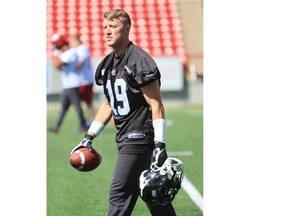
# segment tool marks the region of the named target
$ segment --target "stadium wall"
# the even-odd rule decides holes
[[[174,64],[171,58],[162,57],[164,58],[155,58],[155,60],[159,66],[160,70],[162,74],[162,82],[161,88],[163,99],[166,104],[176,106],[185,104],[190,105],[203,105],[203,79],[190,79],[184,76],[183,69],[182,65],[180,60],[176,58]],[[55,106],[55,103],[59,103],[59,98],[62,91],[60,74],[58,70],[52,67],[51,61],[47,60],[46,89],[47,101],[47,105]],[[94,85],[94,102],[96,106],[100,104],[103,98],[102,87]],[[92,59],[92,63],[94,68],[96,68],[101,59]]]
[[[179,15],[181,22],[181,26],[184,46],[187,57],[187,63],[191,74],[192,73],[196,73],[198,77],[203,77],[204,72],[203,69],[203,0],[177,0],[177,4]]]

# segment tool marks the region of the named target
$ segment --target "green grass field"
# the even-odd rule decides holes
[[[102,155],[102,163],[96,170],[89,172],[80,172],[71,167],[69,160],[69,154],[72,148],[80,142],[84,135],[76,132],[78,125],[78,120],[74,111],[71,107],[65,118],[58,134],[47,132],[47,216],[107,216],[109,187],[114,170],[114,165],[117,154],[115,140],[114,142],[115,130],[111,125],[107,125],[98,138],[93,141],[93,145]],[[167,124],[166,131],[166,139],[168,155],[172,157],[168,152],[183,151],[191,151],[193,155],[187,156],[175,156],[183,162],[184,166],[184,173],[188,179],[192,182],[199,192],[203,195],[203,112],[202,107],[185,107],[181,108],[165,108]],[[204,214],[193,202],[182,188],[181,188],[173,202],[173,204],[178,216],[199,216]],[[146,216],[150,215],[143,201],[139,198],[132,215],[135,216]],[[58,113],[56,110],[47,110],[47,127],[51,126],[54,122]]]

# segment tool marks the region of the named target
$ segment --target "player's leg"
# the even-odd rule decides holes
[[[92,122],[94,120],[95,116],[95,112],[93,104],[93,84],[89,84],[91,85],[80,86],[79,89],[81,100],[85,102],[87,106],[87,112],[89,121]]]
[[[109,211],[108,216],[126,216],[131,215],[139,195],[139,177],[141,173],[150,162],[150,157],[152,149],[147,151],[148,147],[138,151],[145,151],[145,153],[141,153],[137,152],[132,153],[129,148],[135,145],[124,145],[119,151],[113,179],[110,189],[110,196],[109,200],[110,202],[109,207]],[[149,160],[146,159],[149,157]]]
[[[68,109],[71,104],[71,103],[69,99],[69,91],[68,89],[64,89],[60,97],[61,103],[61,109],[57,119],[53,127],[50,128],[50,131],[53,132],[58,132],[59,129],[61,124],[62,124],[63,120]]]
[[[70,95],[70,99],[76,110],[77,114],[79,118],[80,125],[80,129],[84,129],[82,130],[85,131],[87,130],[86,121],[84,117],[83,111],[81,105],[81,101],[79,93],[78,88],[73,88],[69,91]]]
[[[162,215],[169,216],[176,216],[176,215],[173,205],[171,204],[163,206],[150,206],[147,204],[146,204],[152,216],[164,216]]]

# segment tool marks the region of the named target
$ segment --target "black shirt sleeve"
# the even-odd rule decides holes
[[[149,55],[145,53],[141,53],[140,56],[138,53],[138,57],[133,66],[133,73],[132,75],[139,87],[142,87],[147,85],[155,80],[158,80],[160,84],[160,76],[161,78],[160,72],[154,60]]]
[[[105,57],[100,63],[97,67],[95,74],[95,81],[98,86],[100,86],[104,84],[104,78],[106,74],[107,73],[105,73],[113,57],[113,53],[112,55],[111,53]]]

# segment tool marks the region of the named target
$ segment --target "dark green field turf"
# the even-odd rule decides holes
[[[69,164],[69,154],[72,148],[80,142],[84,135],[76,132],[78,125],[78,120],[74,111],[71,107],[65,118],[61,128],[58,134],[47,132],[47,216],[107,216],[109,188],[112,176],[117,153],[114,139],[115,131],[111,125],[107,125],[98,138],[93,141],[93,145],[102,155],[102,163],[96,170],[84,173],[76,170]],[[203,194],[203,115],[202,108],[196,107],[189,107],[185,108],[166,108],[165,112],[167,121],[166,136],[167,149],[168,153],[173,151],[188,151],[192,152],[192,156],[175,156],[183,162],[185,175],[196,187],[201,194]],[[178,216],[198,216],[203,215],[202,211],[196,206],[183,189],[180,189],[173,203]],[[139,197],[132,216],[146,216],[150,215],[145,205]],[[58,111],[53,111],[49,110],[47,113],[47,127],[51,126],[55,121]]]

